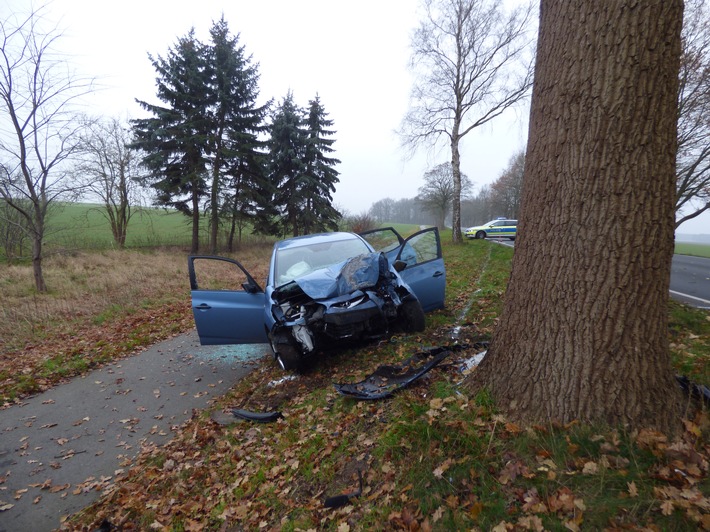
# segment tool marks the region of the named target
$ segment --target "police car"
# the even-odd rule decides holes
[[[491,221],[490,221],[483,225],[468,228],[464,233],[466,237],[471,239],[476,238],[476,239],[495,238],[497,237],[508,238],[515,241],[517,225],[517,220],[513,220],[500,217]]]

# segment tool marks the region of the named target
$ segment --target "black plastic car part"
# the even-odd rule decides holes
[[[688,376],[681,376],[677,375],[676,380],[684,392],[690,397],[696,398],[702,401],[706,407],[710,407],[710,389],[706,386],[697,384],[689,380]]]
[[[235,417],[242,419],[256,422],[261,423],[267,423],[274,422],[283,417],[282,412],[266,412],[262,413],[258,412],[253,412],[241,409],[233,409],[232,412]]]
[[[325,508],[336,508],[344,506],[353,498],[361,495],[363,486],[362,475],[361,471],[358,468],[359,489],[353,492],[345,493],[327,498],[324,503]]]
[[[416,354],[406,360],[400,365],[384,365],[379,367],[368,377],[364,380],[353,384],[334,384],[335,389],[342,395],[361,400],[375,400],[387,398],[397,391],[407,386],[424,375],[439,364],[452,353],[470,348],[469,344],[457,344],[452,346],[431,348]]]

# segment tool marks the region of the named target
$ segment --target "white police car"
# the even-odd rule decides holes
[[[474,239],[496,238],[497,237],[508,238],[515,241],[517,225],[517,220],[508,219],[500,217],[480,226],[469,227],[464,233],[467,238]]]

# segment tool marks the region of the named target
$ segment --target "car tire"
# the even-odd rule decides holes
[[[287,339],[282,337],[278,338],[269,337],[270,345],[276,361],[284,371],[296,371],[300,369],[302,360],[300,353],[297,348],[290,343]]]
[[[478,231],[475,236],[476,239],[485,239],[486,237],[486,233],[483,231]]]
[[[298,350],[294,347],[287,344],[282,344],[275,356],[277,362],[284,371],[298,371],[301,366],[301,358]]]
[[[407,333],[420,332],[424,330],[426,320],[424,312],[420,302],[416,299],[411,299],[403,302],[400,308],[400,322],[402,330]]]

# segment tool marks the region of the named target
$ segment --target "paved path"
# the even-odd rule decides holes
[[[216,397],[222,395],[251,369],[255,361],[267,352],[268,346],[200,346],[195,331],[155,345],[138,355],[120,361],[31,398],[16,406],[0,411],[0,531],[41,532],[59,528],[61,517],[75,512],[97,500],[103,487],[112,481],[121,469],[127,469],[143,443],[163,444],[172,437],[172,431],[191,416],[193,409],[203,409]]]

